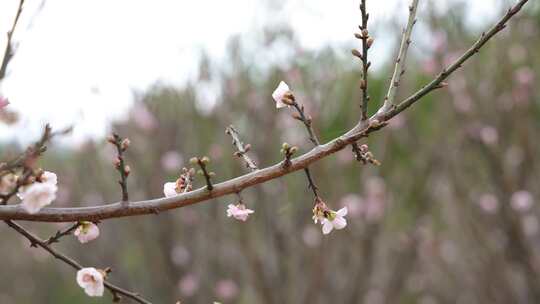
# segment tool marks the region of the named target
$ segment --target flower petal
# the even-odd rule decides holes
[[[342,217],[346,216],[348,212],[348,208],[346,207],[344,207],[340,209],[336,212],[338,217]]]
[[[174,182],[168,182],[164,184],[163,191],[165,196],[168,197],[172,197],[178,195],[178,194],[176,191],[176,183]]]
[[[333,223],[326,219],[324,219],[322,223],[322,230],[323,234],[328,234],[332,231],[333,227]]]
[[[347,223],[345,218],[337,216],[332,222],[334,228],[338,230],[346,227]]]

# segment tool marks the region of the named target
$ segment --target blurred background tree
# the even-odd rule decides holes
[[[462,70],[449,78],[449,87],[427,97],[420,105],[392,120],[390,127],[368,139],[369,145],[383,165],[379,167],[363,166],[355,161],[349,149],[312,167],[322,192],[332,207],[349,207],[349,228],[325,237],[311,220],[312,199],[300,172],[242,192],[245,204],[257,212],[244,224],[225,217],[226,205],[238,199],[233,196],[151,216],[102,222],[102,238],[83,247],[68,239],[58,245],[86,264],[101,267],[114,266],[112,281],[140,292],[157,303],[211,303],[215,300],[224,303],[540,303],[540,243],[539,202],[540,106],[537,75],[540,70],[540,11],[537,2],[533,5]],[[114,122],[111,129],[131,139],[132,145],[126,156],[132,170],[129,181],[130,195],[133,200],[162,196],[163,182],[174,180],[191,156],[209,155],[218,181],[247,172],[242,163],[232,156],[234,150],[223,129],[232,122],[252,149],[256,162],[264,166],[280,161],[279,147],[284,141],[297,145],[304,151],[311,149],[301,126],[285,112],[275,112],[270,93],[280,80],[286,80],[314,119],[316,129],[323,141],[336,137],[357,122],[360,70],[346,49],[336,47],[314,52],[302,50],[293,32],[284,27],[265,31],[264,46],[271,51],[285,45],[294,53],[286,64],[266,65],[271,52],[251,53],[241,39],[231,39],[225,66],[205,57],[200,62],[200,78],[181,88],[158,84],[148,91],[134,93],[135,101],[126,119]],[[3,264],[0,279],[0,303],[110,303],[110,298],[88,299],[75,283],[73,273],[1,225]],[[54,146],[41,163],[43,167],[58,173],[60,190],[55,206],[91,205],[120,199],[113,167],[114,150],[103,140],[90,140],[75,149]],[[472,43],[479,33],[462,22],[463,11],[459,3],[442,14],[431,7],[421,16],[424,20],[416,35],[422,36],[414,46],[398,99],[417,89]],[[383,99],[392,62],[371,75],[370,93],[374,105]],[[60,226],[34,224],[46,235]],[[204,186],[204,180],[196,179],[196,185]],[[1,148],[6,152],[13,144]]]

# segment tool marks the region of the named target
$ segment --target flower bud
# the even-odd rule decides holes
[[[121,145],[121,149],[124,151],[128,148],[130,144],[130,140],[128,138],[124,138],[126,139],[122,140]]]
[[[197,157],[193,157],[190,159],[190,163],[194,165],[198,164],[199,159]]]
[[[367,39],[367,47],[370,48],[374,42],[374,38],[370,37]]]
[[[369,33],[367,29],[363,29],[361,33],[363,37],[368,37],[369,35]]]
[[[202,163],[204,164],[208,164],[210,162],[210,158],[206,156],[204,156],[201,160]]]
[[[129,175],[131,170],[130,168],[131,167],[127,165],[124,167],[124,171],[127,177]]]
[[[107,135],[107,141],[112,144],[115,144],[116,143],[115,138],[113,135],[109,135],[108,137]]]

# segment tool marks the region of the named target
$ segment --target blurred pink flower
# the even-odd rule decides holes
[[[438,66],[438,65],[435,59],[434,58],[430,58],[426,60],[424,60],[421,64],[421,72],[427,75],[431,75],[437,72]]]
[[[215,160],[219,160],[223,155],[223,146],[219,144],[212,144],[210,147],[210,149],[209,154],[211,159]]]
[[[170,150],[172,151],[170,151],[166,152],[161,158],[161,164],[164,170],[168,171],[172,171],[177,170],[180,168],[183,163],[183,158],[181,154],[179,152]]]
[[[366,181],[365,190],[366,194],[364,199],[363,214],[366,220],[373,222],[380,220],[384,215],[386,207],[386,187],[385,183],[383,179],[379,177],[371,177]]]
[[[438,30],[440,31],[435,31],[432,35],[431,39],[434,52],[438,53],[442,53],[446,51],[447,45],[448,43],[447,36],[446,32],[442,31]]]
[[[189,297],[195,294],[199,287],[199,280],[197,276],[193,274],[189,273],[182,277],[178,283],[178,287],[182,295],[185,296]]]
[[[285,96],[290,90],[288,86],[285,82],[281,81],[278,86],[274,91],[272,94],[272,96],[276,103],[276,108],[281,108],[287,106],[283,101],[283,100]]]
[[[227,214],[228,217],[232,217],[231,216],[240,221],[246,221],[249,215],[255,212],[251,209],[247,209],[245,205],[241,203],[237,204],[238,205],[230,204],[228,205]]]
[[[393,117],[389,122],[388,128],[393,130],[397,130],[402,128],[404,127],[406,122],[405,117],[406,116],[400,115]]]
[[[445,67],[450,65],[451,64],[456,61],[463,52],[464,51],[453,51],[455,52],[451,52],[444,57],[443,62]]]
[[[236,283],[232,280],[230,279],[225,279],[217,282],[215,289],[216,296],[220,299],[227,300],[228,300],[232,299],[236,297],[238,293],[238,287]]]
[[[493,145],[497,143],[498,139],[498,134],[497,129],[491,126],[485,126],[480,129],[480,137],[483,143],[487,145]]]
[[[348,194],[341,198],[340,203],[341,207],[347,207],[348,211],[348,215],[351,217],[357,217],[361,216],[364,210],[364,203],[362,199],[359,195],[350,193],[352,194]]]
[[[526,212],[530,210],[533,204],[533,198],[530,192],[524,190],[520,190],[512,194],[511,198],[511,202],[510,202],[513,209],[520,212]]]
[[[186,265],[189,261],[190,259],[190,255],[189,251],[185,247],[181,245],[176,245],[172,250],[171,255],[171,259],[174,264],[180,266]]]
[[[488,193],[486,193],[481,195],[478,201],[478,204],[483,211],[487,213],[492,214],[496,213],[498,210],[499,205],[497,197],[495,195]]]
[[[6,98],[2,96],[0,96],[0,110],[7,106],[10,103],[7,98]]]
[[[460,93],[456,95],[455,95],[452,100],[455,108],[457,112],[462,113],[470,113],[472,110],[472,101],[469,95],[465,93]]]
[[[140,128],[147,131],[153,130],[157,127],[158,123],[154,116],[143,103],[138,103],[131,109],[131,116],[136,125]]]
[[[319,231],[314,226],[310,225],[304,228],[302,235],[302,238],[305,245],[311,248],[314,248],[318,246],[321,242],[321,236]]]
[[[523,67],[514,72],[514,78],[517,83],[517,84],[528,87],[534,84],[535,76],[535,72],[529,67]]]
[[[100,234],[100,232],[99,227],[95,224],[91,222],[87,221],[85,221],[80,223],[80,224],[74,232],[74,234],[78,239],[80,243],[86,243],[98,238]]]
[[[337,161],[341,164],[347,164],[351,162],[354,158],[353,154],[350,149],[345,149],[337,153]]]

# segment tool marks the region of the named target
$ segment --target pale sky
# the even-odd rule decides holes
[[[0,125],[0,139],[21,138],[25,141],[33,139],[44,123],[49,122],[56,128],[73,124],[76,128],[71,140],[77,142],[88,136],[102,136],[107,132],[107,120],[124,116],[132,100],[132,90],[142,91],[157,82],[181,86],[188,80],[196,78],[200,51],[205,50],[216,63],[223,59],[228,39],[238,33],[243,39],[255,41],[262,28],[269,25],[287,24],[296,31],[301,44],[305,49],[315,50],[328,45],[342,46],[354,42],[351,35],[359,22],[358,0],[293,0],[289,1],[237,0],[222,1],[206,0],[47,0],[40,11],[41,0],[26,0],[25,8],[14,37],[15,42],[19,44],[16,55],[9,66],[8,75],[0,87],[0,93],[11,100],[10,107],[20,113],[22,119],[17,125],[8,127]],[[405,22],[408,1],[399,0],[368,1],[372,24],[383,24],[395,16],[395,12],[399,10],[401,19]],[[468,19],[482,25],[495,18],[498,0],[469,0],[471,7]],[[19,0],[0,0],[0,46],[2,51],[6,42],[5,34],[11,25]],[[375,64],[383,62],[388,53],[383,47],[384,43],[376,43],[372,54],[381,54],[373,59]],[[438,9],[444,10],[449,0],[435,0]],[[396,37],[389,35],[381,41],[393,41]]]

